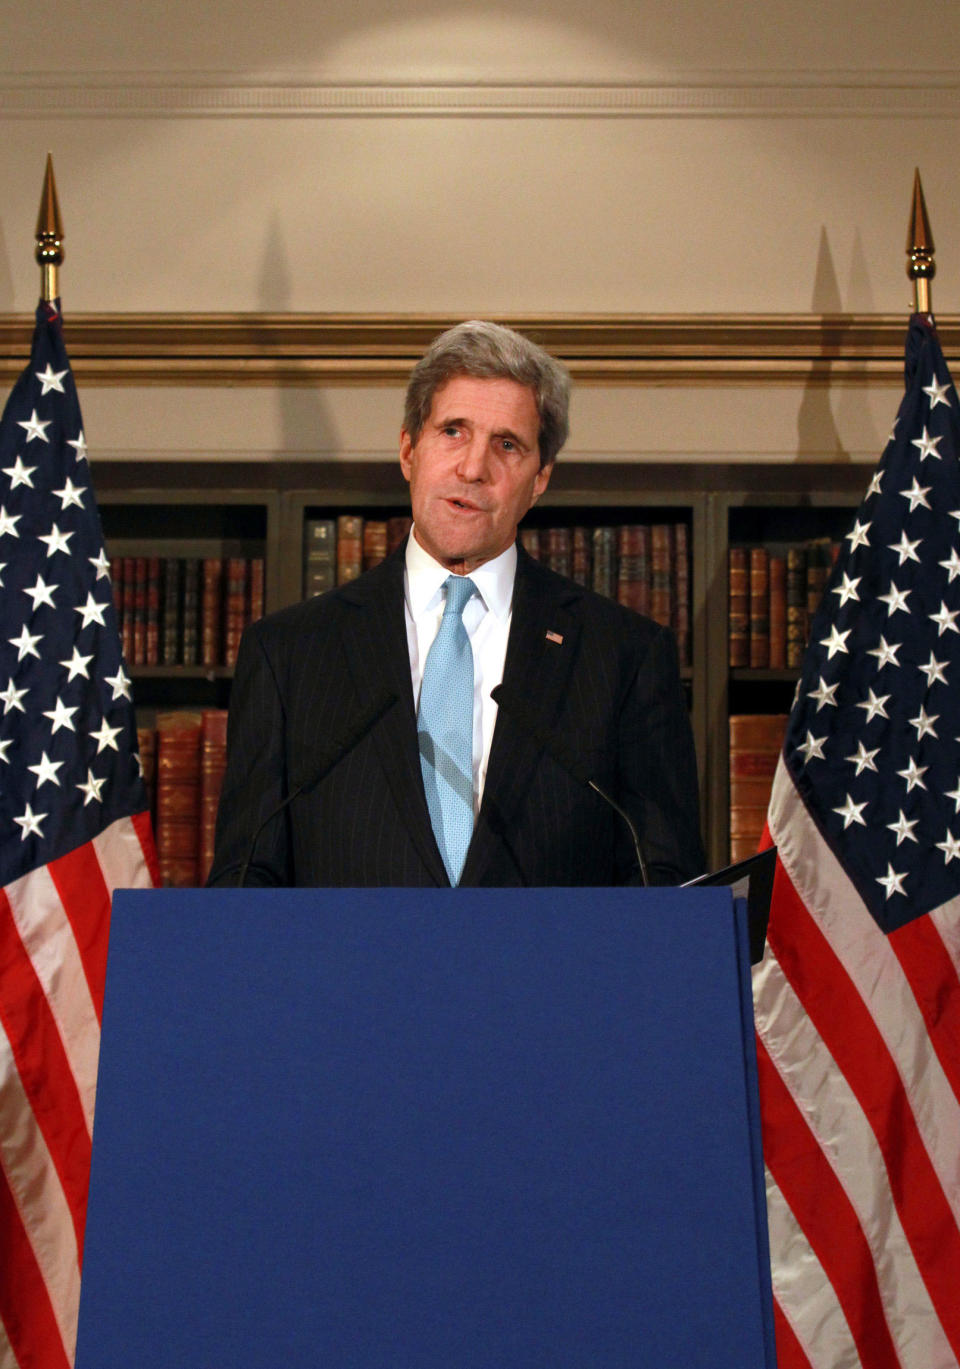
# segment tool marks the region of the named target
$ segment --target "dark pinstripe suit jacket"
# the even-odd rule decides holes
[[[390,690],[398,700],[313,790],[298,797],[260,835],[246,883],[287,886],[447,886],[447,876],[432,832],[421,779],[403,605],[403,550],[353,583],[270,616],[248,629],[241,646],[231,698],[228,761],[220,805],[211,884],[234,884],[256,826],[298,783],[316,773],[331,737],[344,734],[378,694]],[[632,813],[655,882],[676,883],[703,870],[693,743],[669,631],[545,569],[520,550],[503,684],[520,692],[545,732],[561,736],[590,776]],[[574,779],[503,707],[497,719],[480,813],[460,883],[489,886],[607,885],[629,881],[634,858],[626,827],[600,798]]]

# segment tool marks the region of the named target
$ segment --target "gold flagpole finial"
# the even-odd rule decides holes
[[[36,259],[41,268],[41,298],[47,302],[57,299],[59,293],[58,280],[58,269],[63,260],[63,231],[53,171],[52,156],[48,154],[36,231]]]
[[[908,258],[907,273],[915,287],[915,313],[931,313],[930,282],[935,275],[936,267],[934,259],[935,246],[927,214],[920,176],[918,167],[915,174],[911,215],[907,238],[906,250]]]

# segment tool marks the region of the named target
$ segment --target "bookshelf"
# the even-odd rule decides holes
[[[683,524],[690,549],[690,663],[683,671],[700,768],[704,832],[710,863],[718,866],[729,856],[729,715],[777,713],[789,710],[798,670],[730,666],[728,635],[728,558],[731,545],[779,547],[817,537],[842,538],[871,473],[865,464],[616,463],[581,463],[560,459],[548,490],[524,524],[539,528],[641,524]],[[365,462],[299,461],[227,466],[218,462],[158,463],[149,467],[103,462],[93,471],[109,555],[203,556],[263,556],[266,563],[265,606],[269,612],[302,598],[304,531],[307,520],[353,513],[380,520],[409,513],[407,488],[394,460]],[[158,710],[226,707],[233,673],[227,666],[131,666],[138,712],[149,726]]]

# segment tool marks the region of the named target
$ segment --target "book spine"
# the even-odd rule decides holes
[[[160,603],[161,589],[161,561],[159,557],[151,557],[147,559],[146,576],[146,600],[145,665],[154,666],[159,664]]]
[[[199,558],[188,558],[183,562],[182,571],[183,586],[182,603],[182,640],[181,657],[183,665],[192,666],[199,664],[200,658],[200,582],[201,566]]]
[[[770,715],[732,715],[729,720],[729,824],[731,861],[743,859],[757,851],[765,823],[771,787],[788,721],[787,714]]]
[[[161,627],[160,642],[160,663],[164,665],[174,665],[182,663],[181,650],[182,616],[181,594],[182,580],[182,561],[178,558],[171,557],[165,559],[163,566],[163,578]]]
[[[223,653],[222,618],[223,602],[223,562],[221,558],[209,557],[202,560],[202,583],[200,617],[201,649],[201,665],[214,668],[222,663]]]
[[[678,656],[680,665],[689,667],[692,662],[691,633],[691,601],[689,547],[689,531],[686,523],[677,523],[674,529],[674,595],[675,615],[673,625],[677,641]]]
[[[398,549],[408,534],[412,525],[412,519],[408,516],[394,516],[387,520],[387,549],[388,555]]]
[[[578,526],[572,529],[572,577],[576,583],[584,587],[589,587],[591,583],[591,537],[589,528]]]
[[[765,668],[769,666],[770,658],[769,585],[769,553],[764,546],[751,547],[749,565],[749,664],[751,668]]]
[[[362,554],[363,518],[357,515],[340,515],[337,520],[336,543],[337,584],[341,585],[356,579],[362,572],[363,561]]]
[[[385,520],[368,520],[364,522],[362,537],[362,562],[364,571],[371,569],[380,563],[386,557],[388,542],[387,524]]]
[[[619,603],[637,612],[649,615],[651,586],[650,568],[650,528],[646,525],[626,525],[619,528],[617,536],[618,564],[616,584],[616,596]]]
[[[209,709],[202,713],[200,759],[198,882],[204,885],[213,862],[217,812],[226,764],[227,710]]]
[[[265,604],[265,561],[263,557],[255,557],[250,559],[248,565],[249,599],[247,609],[247,623],[253,623],[263,617]]]
[[[133,648],[133,664],[142,665],[146,663],[147,580],[148,570],[147,558],[141,556],[134,558]]]
[[[788,548],[786,560],[786,663],[788,669],[798,669],[802,664],[807,636],[806,581],[807,575],[806,550],[802,545]]]
[[[616,529],[608,526],[600,526],[593,529],[592,540],[592,586],[594,591],[607,597],[614,597],[617,582],[616,571]]]
[[[540,530],[535,527],[525,527],[520,530],[520,535],[521,545],[533,559],[540,560],[541,555]]]
[[[248,561],[242,557],[227,558],[223,621],[224,625],[224,664],[231,668],[235,665],[241,637],[247,621],[248,607]]]
[[[651,581],[649,614],[661,626],[672,627],[675,623],[673,570],[675,553],[673,525],[656,524],[650,528],[650,551]]]
[[[337,523],[331,519],[310,519],[305,522],[304,535],[304,574],[303,589],[304,597],[312,597],[335,587],[337,578]]]
[[[786,669],[787,611],[786,588],[786,559],[782,556],[771,554],[769,564],[769,664],[772,669]]]
[[[541,558],[547,568],[567,577],[571,578],[573,566],[572,533],[571,528],[553,527],[541,531]]]
[[[728,574],[728,630],[729,664],[732,669],[749,665],[749,553],[746,547],[731,547],[729,551]]]
[[[162,882],[166,887],[190,887],[199,884],[198,837],[200,810],[200,758],[202,719],[198,713],[180,712],[158,715],[157,722],[157,811],[156,836],[158,857]]]
[[[124,557],[123,562],[122,578],[123,590],[123,599],[122,636],[121,641],[123,656],[129,665],[137,664],[134,657],[134,629],[136,590],[136,560],[132,557]]]

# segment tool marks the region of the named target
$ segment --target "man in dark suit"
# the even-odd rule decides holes
[[[607,885],[636,881],[637,857],[627,821],[585,782],[592,780],[633,819],[652,883],[678,883],[703,870],[693,744],[670,631],[539,566],[517,544],[517,524],[546,488],[568,428],[569,377],[554,359],[510,329],[468,322],[439,337],[410,377],[399,460],[410,488],[414,527],[404,547],[360,579],[253,624],[243,638],[231,699],[228,759],[210,884],[235,884],[260,823],[246,883],[285,886]]]

